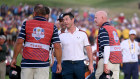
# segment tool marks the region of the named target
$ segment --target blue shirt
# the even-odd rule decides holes
[[[99,59],[103,58],[104,46],[109,46],[109,35],[105,28],[103,28],[103,26],[110,25],[108,22],[105,22],[101,27],[99,30],[98,37],[99,51]]]
[[[21,67],[24,68],[36,68],[45,67],[49,66],[49,60],[45,62],[44,61],[34,60],[26,59],[22,58]],[[51,43],[55,43],[60,42],[60,40],[58,34],[58,30],[56,26],[54,24],[54,28],[53,35],[51,41]],[[25,41],[26,37],[26,30],[25,32],[26,28],[25,30],[26,25],[26,21],[25,21],[22,26],[20,32],[18,36],[18,38],[24,39]],[[33,18],[35,19],[34,20],[44,21],[48,21],[43,17],[39,16],[37,16]]]

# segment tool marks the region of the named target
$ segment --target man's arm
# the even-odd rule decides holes
[[[26,33],[25,31],[26,29],[25,30],[26,22],[24,22],[21,28],[20,32],[18,36],[18,38],[15,44],[14,49],[14,53],[13,58],[11,63],[11,67],[16,67],[15,64],[16,66],[16,61],[17,57],[20,52],[22,47],[23,47],[24,39],[25,41]]]
[[[13,58],[11,63],[11,67],[14,67],[15,69],[16,65],[15,67],[16,63],[17,57],[20,52],[24,42],[24,40],[20,38],[18,39],[17,40],[14,47],[14,53]]]
[[[109,73],[108,65],[107,65],[109,60],[110,52],[110,46],[105,46],[104,49],[104,71],[105,73]]]
[[[61,66],[61,61],[62,53],[62,49],[60,43],[59,35],[58,34],[58,30],[56,26],[54,24],[54,29],[52,38],[51,42],[54,46],[54,50],[55,54],[54,55],[56,56],[57,62],[57,69],[56,73],[60,73],[62,69]]]
[[[110,52],[110,46],[105,46],[104,49],[104,64],[107,64],[109,60]]]
[[[87,46],[84,48],[86,48],[88,59],[89,57],[89,69],[92,74],[93,70],[93,58],[91,46]]]
[[[104,70],[102,70],[106,73],[109,73],[108,64],[107,65],[109,58],[110,54],[110,50],[109,37],[108,33],[105,28],[103,28],[99,30],[100,39],[99,37],[100,41],[99,39],[100,43],[101,46],[99,47],[102,47],[104,51],[101,52],[103,52],[104,66]]]
[[[57,61],[58,64],[61,64],[62,50],[60,43],[54,43],[54,48],[55,54]]]
[[[62,49],[60,43],[56,43],[52,44],[54,45],[55,57],[56,55],[57,63],[57,69],[56,73],[60,73],[62,69],[61,66],[61,61],[62,53]]]

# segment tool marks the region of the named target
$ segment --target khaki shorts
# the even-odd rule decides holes
[[[22,68],[21,71],[21,79],[49,79],[49,67],[44,67],[46,68]]]
[[[108,62],[107,66],[108,64],[108,69],[112,71],[113,73],[112,78],[115,79],[119,79],[119,75],[120,67],[119,69],[120,65],[121,64],[112,64],[111,62]],[[103,72],[104,62],[103,58],[102,60],[101,58],[98,63],[98,65],[95,75],[96,79],[100,79],[99,78]]]
[[[3,62],[0,62],[0,79],[5,79],[6,71],[6,64],[3,60]]]

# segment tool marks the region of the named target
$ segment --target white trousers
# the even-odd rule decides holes
[[[108,64],[108,69],[112,71],[113,73],[112,78],[115,79],[119,79],[119,74],[120,68],[120,64],[112,64],[111,62],[108,62],[107,66]],[[104,68],[104,60],[102,59],[100,59],[98,63],[98,65],[95,75],[96,79],[100,79],[99,78],[103,72],[104,70],[103,66]]]
[[[44,67],[46,68],[22,68],[21,71],[21,79],[49,79],[49,67]]]
[[[0,62],[0,79],[5,79],[6,71],[6,63],[4,62]]]

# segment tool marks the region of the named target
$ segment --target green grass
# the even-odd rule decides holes
[[[20,3],[25,4],[34,5],[38,3],[39,3],[50,6],[50,7],[63,8],[67,8],[69,7],[79,9],[81,10],[89,8],[96,8],[96,10],[107,10],[110,15],[110,16],[115,17],[114,15],[118,15],[121,12],[125,13],[126,17],[130,18],[131,16],[132,18],[133,13],[135,13],[139,14],[140,12],[140,10],[138,8],[138,3],[140,3],[140,1],[138,0],[0,0],[0,4],[6,4],[10,6],[13,5],[18,6]]]
[[[24,3],[32,5],[39,3],[44,4],[49,6],[58,7],[64,7],[65,6],[66,7],[83,6],[98,7],[105,7],[109,8],[112,7],[116,7],[120,6],[120,7],[125,4],[127,4],[133,2],[137,2],[140,0],[0,0],[2,2],[0,4],[4,4],[3,3],[10,5],[19,5],[19,3],[21,3],[26,4]]]

